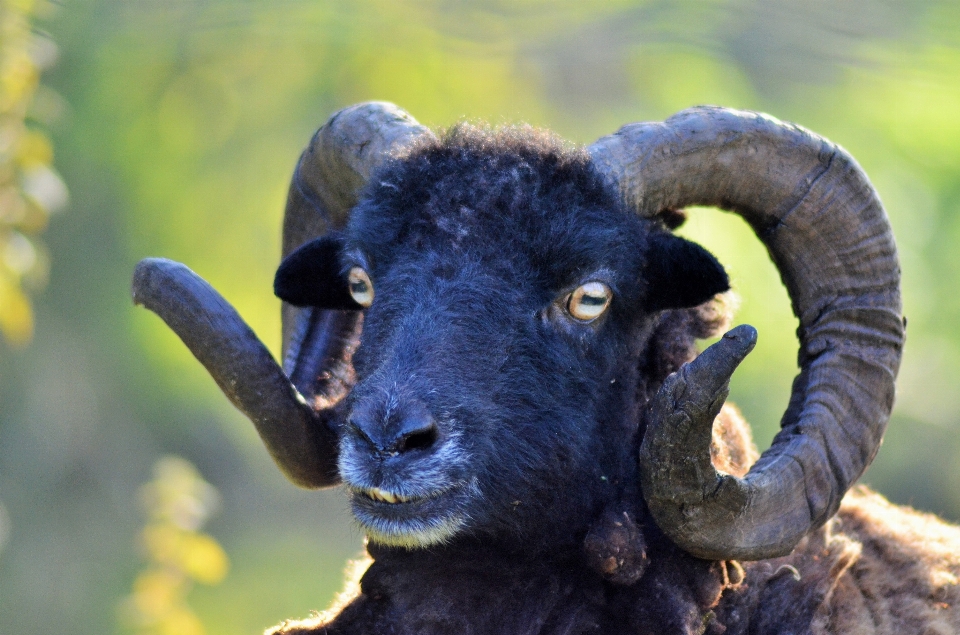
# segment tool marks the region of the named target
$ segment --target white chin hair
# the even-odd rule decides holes
[[[361,525],[372,542],[389,547],[401,547],[409,549],[423,548],[443,544],[449,541],[464,525],[464,518],[459,515],[436,521],[412,524],[400,524],[388,522],[378,523],[378,526]]]

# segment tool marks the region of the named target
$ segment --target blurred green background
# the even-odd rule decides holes
[[[120,631],[117,608],[144,564],[137,537],[144,521],[137,492],[163,454],[184,456],[221,492],[220,512],[204,528],[222,544],[233,565],[221,585],[195,588],[189,600],[211,634],[256,633],[281,619],[324,609],[340,586],[345,561],[359,552],[361,541],[339,492],[302,492],[282,479],[247,422],[235,412],[184,347],[154,316],[131,305],[128,288],[133,265],[142,257],[160,255],[183,261],[218,287],[276,353],[279,346],[279,304],[270,290],[279,255],[281,214],[289,175],[311,132],[339,107],[367,99],[393,100],[429,126],[445,126],[467,117],[498,123],[526,121],[585,144],[632,121],[660,119],[691,105],[708,103],[766,111],[812,129],[845,146],[867,170],[888,208],[901,252],[909,340],[899,381],[898,401],[884,446],[864,480],[894,500],[960,520],[960,248],[960,3],[905,0],[604,0],[417,0],[270,0],[65,0],[33,24],[59,46],[59,60],[43,77],[59,116],[46,126],[71,201],[43,235],[52,262],[47,288],[35,296],[35,335],[27,348],[0,342],[0,633],[104,633]],[[756,325],[761,342],[734,379],[733,395],[764,447],[775,432],[796,368],[795,321],[770,261],[742,222],[725,214],[696,210],[683,231],[713,250],[729,268],[742,301],[737,321]]]

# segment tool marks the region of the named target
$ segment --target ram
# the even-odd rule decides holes
[[[308,488],[344,484],[356,519],[367,535],[370,561],[353,595],[333,610],[307,621],[282,623],[275,633],[582,633],[733,634],[788,633],[960,633],[960,530],[852,486],[876,454],[890,412],[904,337],[896,250],[886,214],[862,170],[841,148],[807,131],[760,114],[707,107],[686,110],[662,123],[630,125],[582,150],[524,126],[493,130],[461,123],[438,137],[391,104],[368,103],[342,110],[318,131],[295,169],[284,225],[283,259],[274,284],[283,304],[284,372],[231,307],[185,266],[156,258],[142,261],[134,276],[134,300],[156,312],[178,333],[235,405],[251,419],[276,462],[294,483]],[[730,376],[755,343],[756,331],[743,324],[697,356],[694,341],[725,329],[727,276],[713,255],[670,232],[690,205],[714,206],[740,214],[765,244],[787,288],[799,323],[799,371],[778,435],[759,459],[745,424],[725,402]]]

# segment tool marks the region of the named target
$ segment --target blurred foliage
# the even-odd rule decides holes
[[[166,456],[154,465],[154,479],[141,489],[141,500],[148,516],[148,523],[141,533],[141,541],[148,563],[145,569],[139,573],[133,585],[133,593],[121,605],[121,621],[139,635],[204,635],[206,631],[196,614],[190,609],[186,599],[194,581],[214,586],[224,579],[230,566],[227,556],[217,540],[199,530],[219,504],[219,495],[214,487],[204,481],[193,465],[180,457]]]
[[[0,334],[13,344],[23,345],[30,340],[33,330],[32,308],[24,288],[38,288],[44,284],[48,270],[46,251],[35,238],[46,226],[49,214],[58,211],[66,202],[66,187],[52,167],[53,152],[50,140],[36,126],[55,117],[59,108],[56,94],[39,84],[40,73],[57,59],[57,48],[49,38],[31,30],[31,19],[49,12],[51,4],[32,0],[0,0]]]
[[[960,3],[928,0],[618,0],[600,3],[571,0],[275,0],[264,2],[225,0],[78,0],[60,5],[56,16],[38,21],[51,35],[27,31],[38,42],[56,41],[62,51],[28,110],[28,131],[42,124],[57,150],[57,165],[71,191],[71,213],[52,222],[44,237],[53,256],[47,291],[35,298],[35,338],[26,351],[0,343],[0,497],[6,510],[6,547],[0,556],[0,632],[109,632],[117,598],[127,595],[141,565],[131,539],[140,529],[136,492],[159,455],[183,455],[216,485],[223,498],[223,513],[209,523],[231,557],[231,575],[218,585],[193,588],[190,603],[211,634],[249,632],[327,605],[341,584],[343,563],[361,547],[339,493],[298,492],[270,464],[250,424],[235,412],[180,342],[154,317],[131,306],[127,290],[136,260],[156,254],[184,261],[220,289],[275,352],[279,347],[279,304],[269,290],[279,255],[280,222],[289,175],[312,131],[339,107],[370,98],[394,101],[427,125],[444,126],[466,117],[498,122],[528,121],[585,144],[631,121],[661,119],[692,104],[709,103],[759,110],[799,123],[845,146],[867,170],[886,205],[899,242],[909,329],[896,406],[883,449],[864,479],[893,499],[960,520],[960,294]],[[757,325],[761,341],[734,378],[733,395],[764,446],[776,431],[796,369],[795,318],[766,252],[741,220],[715,211],[695,210],[682,232],[708,246],[729,269],[742,304],[736,321]],[[34,230],[16,226],[44,263]],[[60,121],[30,113],[61,111]]]

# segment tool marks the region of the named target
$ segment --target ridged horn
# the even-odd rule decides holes
[[[213,288],[182,264],[162,259],[146,259],[137,265],[133,282],[133,300],[158,314],[178,335],[201,362],[233,404],[253,421],[262,440],[283,473],[296,485],[312,488],[338,484],[337,462],[338,444],[336,406],[352,385],[351,357],[360,329],[359,312],[309,310],[283,306],[283,343],[286,371],[281,370],[262,343],[231,306]],[[285,256],[305,241],[344,226],[359,191],[379,164],[428,130],[392,104],[371,102],[352,106],[336,113],[319,129],[300,158],[292,180],[285,213],[282,251]]]
[[[861,168],[842,148],[798,126],[786,124],[762,114],[711,107],[698,107],[680,112],[664,122],[629,125],[589,147],[596,166],[618,185],[626,203],[646,218],[692,205],[715,206],[741,215],[765,245],[788,290],[795,315],[799,318],[799,372],[775,441],[743,479],[716,472],[709,458],[710,429],[734,368],[752,347],[753,335],[746,331],[734,332],[668,380],[652,403],[639,458],[643,494],[655,521],[670,538],[689,553],[707,559],[759,559],[788,554],[802,537],[834,515],[844,494],[875,456],[891,411],[904,338],[899,285],[900,270],[889,221],[877,195]]]
[[[283,258],[309,240],[344,227],[360,191],[376,168],[389,158],[401,152],[418,138],[433,133],[403,110],[388,102],[365,102],[348,107],[336,113],[317,131],[300,157],[292,178],[284,217],[282,254]],[[357,312],[299,308],[283,302],[282,313],[282,346],[285,370],[298,390],[319,410],[330,409],[351,389],[353,381],[351,359],[361,328],[361,314]]]
[[[133,278],[133,300],[161,317],[182,340],[209,372],[229,400],[252,421],[273,459],[292,482],[303,487],[319,487],[337,483],[336,458],[337,438],[313,409],[302,398],[262,343],[229,303],[204,280],[184,265],[167,259],[149,258],[138,263]]]

